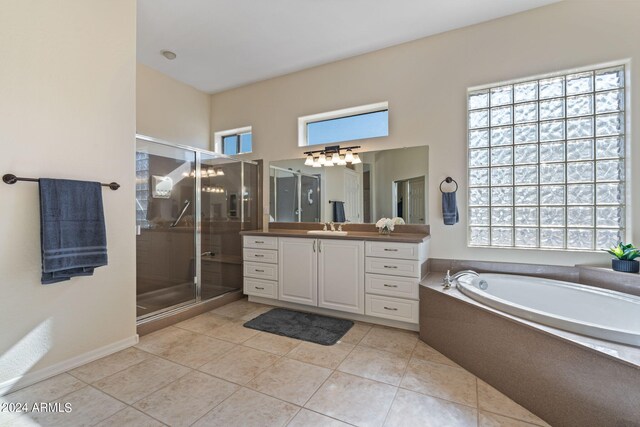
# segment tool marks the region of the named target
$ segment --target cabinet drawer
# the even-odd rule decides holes
[[[261,236],[243,236],[243,247],[247,248],[268,249],[277,250],[278,244],[277,237]]]
[[[244,276],[261,279],[272,280],[278,280],[278,268],[277,264],[270,264],[250,262],[244,262]]]
[[[391,259],[368,257],[366,259],[366,272],[386,275],[410,277],[420,279],[421,274],[420,261],[415,260]]]
[[[418,299],[419,285],[419,281],[414,278],[405,278],[396,276],[392,276],[373,274],[366,274],[365,281],[365,288],[367,293],[390,296],[403,298]]]
[[[386,296],[366,295],[365,300],[366,309],[365,314],[367,315],[418,324],[419,319],[418,311],[419,307],[418,301],[400,299]]]
[[[268,250],[256,249],[245,248],[243,251],[243,259],[246,261],[251,261],[277,264],[278,258],[278,252],[275,250]]]
[[[366,256],[386,258],[402,259],[419,260],[419,244],[408,243],[378,242],[366,242]]]
[[[250,278],[244,278],[244,293],[248,295],[260,296],[270,298],[277,299],[277,282],[270,281]]]

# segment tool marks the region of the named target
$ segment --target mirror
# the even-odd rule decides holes
[[[275,161],[270,163],[270,221],[283,222],[329,222],[374,223],[381,217],[402,217],[407,224],[428,224],[428,146],[415,147],[359,153],[362,164],[316,168],[304,165],[305,158]]]

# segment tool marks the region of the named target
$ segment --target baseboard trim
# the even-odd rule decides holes
[[[117,352],[137,344],[140,336],[136,335],[127,338],[90,351],[36,371],[30,372],[15,378],[0,383],[0,396],[10,393],[60,374],[85,364]]]
[[[271,299],[262,297],[253,296],[249,295],[248,300],[252,302],[299,310],[319,314],[374,324],[413,331],[419,331],[419,324],[416,324],[388,319],[381,318],[353,313],[345,312],[319,307],[310,306]]]

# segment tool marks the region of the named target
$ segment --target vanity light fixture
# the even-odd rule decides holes
[[[337,145],[333,146],[327,146],[320,150],[309,151],[303,153],[307,156],[304,164],[307,166],[318,167],[324,166],[329,167],[336,165],[358,164],[362,162],[357,153],[353,152],[354,149],[360,148],[360,146],[342,147]],[[317,157],[314,157],[315,153],[319,153]]]

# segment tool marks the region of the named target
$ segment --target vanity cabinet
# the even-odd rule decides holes
[[[368,241],[351,239],[328,239],[305,237],[244,236],[244,294],[342,312],[368,316],[372,322],[376,318],[392,320],[413,324],[418,324],[418,293],[420,280],[425,274],[428,249],[428,239],[418,243]]]
[[[364,314],[364,241],[359,241],[324,239],[318,239],[318,306],[346,312]]]
[[[279,259],[278,266],[278,295],[280,300],[316,306],[318,299],[318,288],[317,269],[318,261],[317,256],[318,244],[316,239],[294,238],[279,238],[278,245],[278,255]]]

